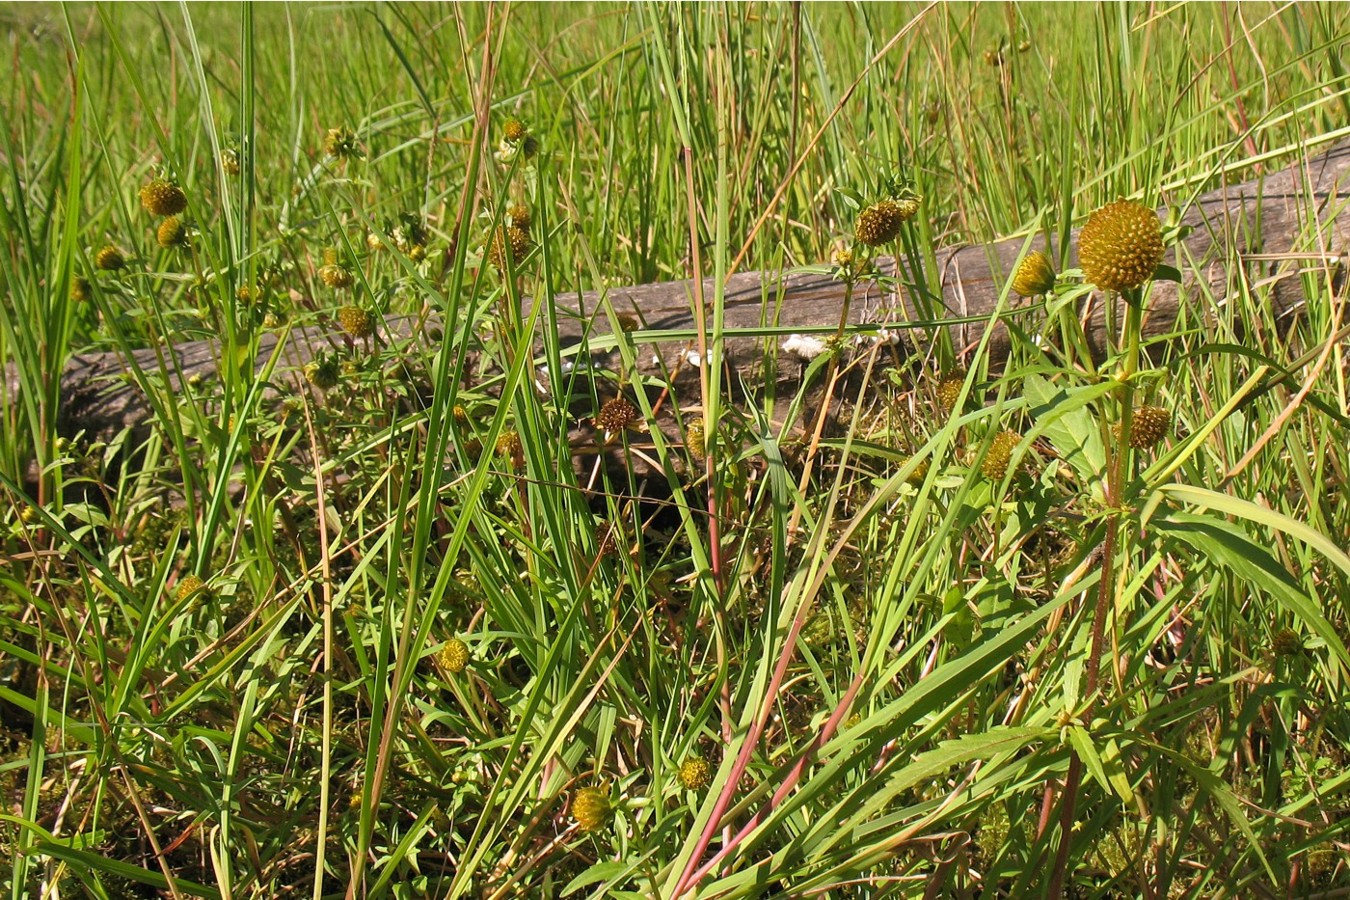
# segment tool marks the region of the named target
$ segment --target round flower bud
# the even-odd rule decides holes
[[[283,311],[275,310],[270,310],[264,315],[263,322],[264,328],[271,330],[283,328],[287,324],[288,318]]]
[[[595,537],[597,548],[596,557],[602,558],[616,551],[618,545],[617,540],[618,526],[606,521],[602,521],[597,524],[595,531]]]
[[[1092,214],[1079,235],[1079,258],[1086,280],[1102,290],[1121,292],[1138,288],[1152,278],[1165,253],[1159,220],[1154,210],[1138,202],[1119,200],[1103,207]]]
[[[122,269],[125,265],[125,258],[120,249],[113,245],[106,245],[97,252],[95,262],[97,268],[106,271],[114,271]]]
[[[326,132],[324,142],[324,150],[327,155],[338,159],[359,158],[361,153],[355,134],[344,128],[332,128]]]
[[[241,170],[239,155],[235,149],[231,148],[225,148],[221,150],[220,159],[221,166],[226,175],[233,176],[237,176]]]
[[[187,203],[186,195],[178,185],[164,178],[155,178],[140,189],[140,199],[145,210],[153,215],[162,217],[178,215],[186,209]]]
[[[513,225],[497,230],[494,234],[488,254],[489,262],[500,271],[505,271],[507,255],[513,264],[520,262],[530,249],[530,238],[525,230]]]
[[[334,387],[338,383],[340,372],[339,364],[336,359],[330,356],[325,356],[319,359],[311,360],[304,368],[304,374],[307,381],[316,388],[325,391]]]
[[[401,252],[411,257],[424,255],[428,237],[426,228],[422,221],[421,216],[416,213],[403,213],[399,215],[398,223],[388,230],[396,248]]]
[[[519,434],[513,430],[506,430],[501,433],[496,442],[495,449],[498,455],[510,458],[514,463],[523,456],[523,446]]]
[[[516,144],[528,136],[528,129],[522,121],[517,118],[511,118],[506,121],[503,128],[503,135],[506,140]]]
[[[160,246],[167,249],[186,246],[188,242],[186,226],[178,216],[170,216],[162,221],[157,230],[157,241]]]
[[[936,387],[936,397],[939,407],[945,412],[950,412],[954,410],[960,398],[960,394],[965,382],[966,372],[957,368],[949,372],[941,378]]]
[[[981,465],[981,470],[985,477],[991,480],[1002,480],[1008,472],[1011,456],[1013,451],[1021,441],[1021,435],[1011,431],[1003,431],[996,435]]]
[[[878,246],[894,240],[898,236],[903,222],[908,218],[898,202],[891,200],[885,200],[866,207],[860,212],[855,222],[855,236],[858,241],[869,246]]]
[[[1291,629],[1283,629],[1275,634],[1272,640],[1271,650],[1275,656],[1285,657],[1297,655],[1304,652],[1305,648],[1302,641],[1297,632]]]
[[[1135,409],[1132,420],[1130,446],[1136,449],[1147,449],[1157,446],[1166,436],[1170,430],[1172,421],[1172,411],[1156,406],[1143,406]],[[1117,425],[1116,432],[1120,431]]]
[[[345,333],[354,339],[364,339],[369,337],[375,332],[375,318],[370,312],[358,306],[348,305],[340,308],[337,313],[337,319],[340,326]]]
[[[692,458],[701,462],[706,458],[706,429],[705,420],[701,417],[696,417],[686,425],[685,444],[686,448]]]
[[[1033,297],[1047,293],[1054,287],[1056,274],[1048,254],[1038,250],[1028,254],[1019,265],[1013,279],[1013,290],[1022,297]]]
[[[438,652],[436,658],[436,664],[445,675],[456,675],[462,673],[467,666],[470,658],[470,652],[466,643],[457,637],[449,639]]]
[[[632,426],[639,418],[639,411],[621,394],[605,402],[594,420],[595,426],[610,434],[617,434]]]
[[[515,204],[508,208],[507,213],[507,218],[510,226],[520,229],[528,234],[532,223],[531,215],[529,209],[523,204]]]
[[[69,296],[71,300],[80,303],[87,302],[92,299],[92,288],[88,279],[82,276],[73,276],[71,283]]]
[[[199,595],[204,599],[209,598],[210,591],[205,582],[199,577],[195,575],[189,575],[179,580],[175,595],[175,599],[180,602]]]
[[[680,783],[686,790],[697,791],[704,789],[710,784],[712,775],[712,767],[708,761],[698,756],[690,756],[680,766],[678,772],[678,779]]]
[[[906,482],[912,485],[918,485],[922,484],[926,477],[930,468],[930,460],[925,458],[918,461],[914,469],[908,476]],[[908,464],[912,457],[905,459],[902,463],[901,468]]]
[[[608,792],[605,787],[584,787],[575,793],[572,802],[572,816],[582,831],[591,832],[599,830],[609,822],[612,812],[612,807]]]
[[[350,287],[354,282],[354,277],[350,269],[340,263],[337,251],[330,247],[324,252],[325,265],[320,268],[319,275],[324,284],[331,288],[339,290]]]

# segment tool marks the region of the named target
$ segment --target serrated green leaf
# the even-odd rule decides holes
[[[1028,375],[1023,382],[1023,392],[1030,406],[1030,413],[1036,422],[1036,429],[1048,439],[1062,458],[1072,466],[1084,485],[1098,484],[1104,476],[1106,468],[1106,450],[1101,438],[1098,422],[1086,407],[1115,388],[1111,382],[1074,388],[1057,387],[1039,375]]]

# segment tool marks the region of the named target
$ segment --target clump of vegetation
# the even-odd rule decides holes
[[[1343,249],[1306,184],[1321,163],[1279,188],[1297,226],[1252,257],[1257,231],[1214,227],[1218,185],[1254,178],[1242,204],[1339,133],[1350,10],[1213,6],[1053,8],[859,6],[850,19],[818,8],[404,6],[340,9],[15,6],[5,12],[24,89],[8,92],[1,131],[0,362],[8,374],[0,414],[0,785],[11,802],[0,836],[13,896],[923,896],[1253,896],[1333,890],[1348,885],[1350,508],[1339,502],[1350,460],[1341,357],[1341,274],[1322,261]],[[949,247],[996,240],[981,285]],[[616,287],[676,281],[658,304]],[[98,392],[62,389],[90,359]],[[733,273],[771,273],[752,291]],[[966,291],[996,298],[976,316]]]

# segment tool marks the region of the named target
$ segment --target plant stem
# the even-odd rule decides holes
[[[1125,296],[1127,311],[1124,336],[1124,359],[1121,370],[1116,376],[1121,385],[1121,409],[1119,437],[1109,458],[1105,499],[1107,508],[1106,532],[1101,547],[1101,566],[1091,640],[1085,675],[1085,703],[1081,718],[1089,729],[1098,699],[1099,678],[1106,622],[1114,601],[1114,572],[1116,551],[1119,544],[1124,491],[1130,454],[1130,440],[1134,401],[1133,377],[1139,368],[1142,298],[1137,290]],[[1083,762],[1079,756],[1073,755],[1066,779],[1060,821],[1060,836],[1048,896],[1061,896],[1067,868],[1070,838],[1076,810],[1076,801],[1083,774]]]

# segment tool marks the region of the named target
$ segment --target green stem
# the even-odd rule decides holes
[[[1107,514],[1106,531],[1101,548],[1101,566],[1091,640],[1085,675],[1086,696],[1082,719],[1090,729],[1098,699],[1101,659],[1104,651],[1105,625],[1114,603],[1114,567],[1119,544],[1125,487],[1129,476],[1130,442],[1134,403],[1133,378],[1139,367],[1142,317],[1142,293],[1137,289],[1124,296],[1127,308],[1123,345],[1124,359],[1116,378],[1121,384],[1121,409],[1119,437],[1108,460],[1106,495]],[[1062,896],[1077,797],[1083,774],[1083,762],[1076,754],[1071,760],[1065,783],[1061,813],[1059,842],[1048,897]]]

